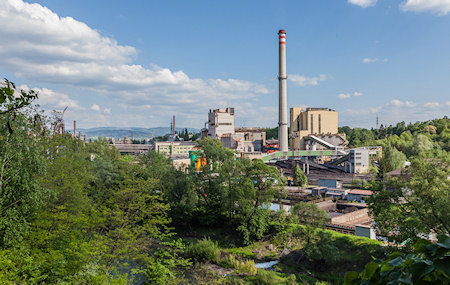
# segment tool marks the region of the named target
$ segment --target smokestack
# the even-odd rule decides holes
[[[175,115],[173,115],[173,133],[174,137],[176,134],[175,119]]]
[[[279,36],[279,74],[278,78],[279,82],[279,120],[278,124],[279,128],[278,130],[279,144],[279,151],[288,151],[288,133],[287,110],[287,91],[286,82],[287,78],[286,71],[286,30],[279,30],[278,34]]]
[[[73,137],[77,138],[76,137],[76,120],[74,120],[74,124]]]

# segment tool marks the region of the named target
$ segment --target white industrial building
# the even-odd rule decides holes
[[[208,114],[208,123],[207,136],[213,138],[221,139],[222,136],[226,134],[235,134],[235,113],[234,108],[223,108],[221,109],[210,110]]]

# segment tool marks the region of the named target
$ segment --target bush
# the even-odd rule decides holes
[[[256,276],[252,278],[253,284],[287,284],[291,285],[298,284],[296,281],[295,275],[291,275],[288,277],[283,277],[279,275],[281,274],[273,271],[268,271],[261,269],[259,271],[258,269]]]
[[[224,258],[221,263],[226,267],[233,268],[240,273],[247,274],[245,275],[253,276],[257,273],[257,269],[253,260],[249,259],[243,260],[245,261],[241,261],[237,260],[233,254],[231,254]]]
[[[445,236],[441,236],[438,243],[434,244],[426,240],[420,240],[413,246],[414,250],[414,254],[406,254],[398,252],[392,253],[387,260],[377,260],[367,263],[363,272],[359,274],[354,271],[346,272],[344,284],[350,285],[357,284],[437,284],[450,284],[450,238]]]
[[[196,260],[202,262],[200,261],[208,260],[212,262],[217,263],[220,261],[220,257],[221,253],[220,249],[218,246],[217,242],[212,241],[208,238],[204,238],[195,244],[193,244],[187,247],[186,252],[188,256]]]

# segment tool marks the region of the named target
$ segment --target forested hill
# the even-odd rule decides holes
[[[369,145],[386,145],[389,139],[391,144],[408,156],[415,155],[420,150],[428,151],[432,149],[450,151],[450,144],[449,140],[450,136],[450,120],[446,115],[444,118],[420,122],[406,124],[405,122],[398,123],[394,126],[385,126],[381,125],[379,129],[350,128],[349,126],[340,127],[339,132],[346,134],[350,147],[355,147]]]
[[[163,136],[166,134],[171,133],[170,127],[156,127],[150,128],[128,127],[96,127],[98,128],[81,129],[77,129],[77,133],[79,132],[86,135],[87,138],[109,137],[116,138],[123,138],[124,136],[131,137],[131,131],[135,139],[143,139],[161,136]],[[199,129],[191,128],[187,128],[188,132],[197,133],[199,132]],[[184,131],[186,128],[180,128],[179,131]]]

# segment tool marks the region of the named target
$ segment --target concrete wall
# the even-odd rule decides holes
[[[355,220],[361,219],[367,217],[368,220],[369,218],[368,213],[368,209],[366,208],[364,209],[358,210],[353,212],[342,215],[331,219],[331,222],[337,224],[341,224],[350,223]]]

